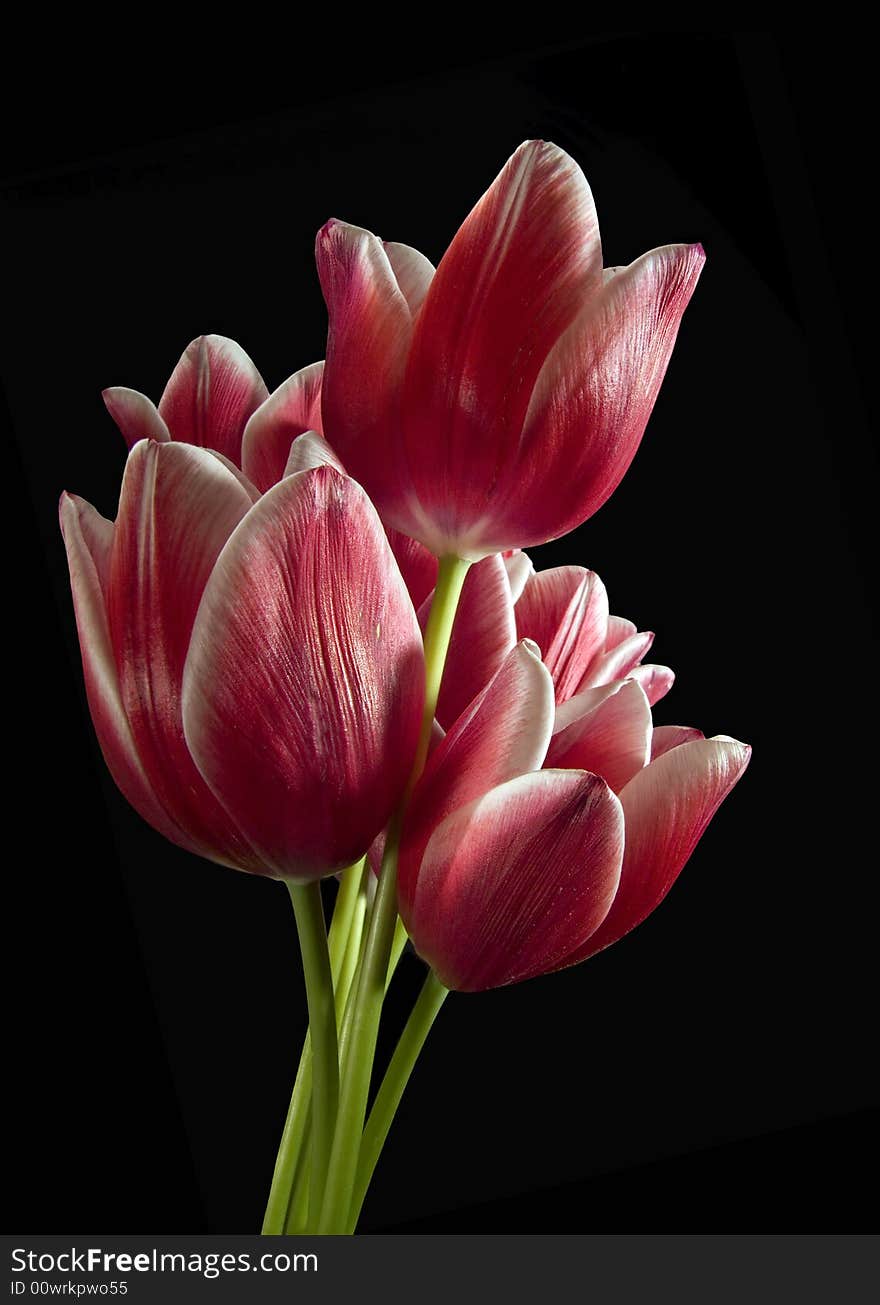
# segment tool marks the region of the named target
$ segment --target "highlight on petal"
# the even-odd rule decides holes
[[[658,726],[653,731],[651,751],[651,760],[655,759],[674,748],[686,743],[705,739],[703,733],[696,728],[679,726]]]
[[[572,962],[581,960],[614,943],[644,920],[664,899],[716,811],[746,769],[752,748],[724,735],[709,739],[684,742],[661,754],[631,780],[620,794],[626,825],[626,845],[619,890],[606,919],[584,947],[571,957]]]
[[[554,714],[552,681],[534,644],[525,639],[510,652],[500,669],[429,755],[427,765],[408,806],[402,837],[398,879],[401,901],[411,899],[423,850],[433,829],[451,812],[513,777],[539,769],[546,755],[553,727]]]
[[[448,988],[474,992],[518,981],[564,966],[573,950],[585,944],[605,918],[617,890],[623,846],[623,818],[619,801],[599,777],[575,771],[546,770],[514,778],[453,813],[436,828],[425,850],[412,899],[402,905],[403,919],[414,945]]]
[[[665,666],[652,664],[634,666],[626,673],[628,677],[636,680],[641,686],[646,694],[650,705],[653,706],[665,696],[672,687],[676,676],[671,669]]]
[[[544,661],[554,680],[557,702],[566,702],[584,683],[588,670],[601,655],[606,641],[608,621],[608,600],[604,585],[595,573],[576,566],[565,566],[538,572],[529,578],[515,609],[518,636],[533,638],[542,649]]]
[[[155,794],[139,758],[122,700],[106,610],[106,597],[114,526],[84,500],[66,493],[61,498],[59,509],[60,523],[67,551],[72,592],[88,702],[100,748],[114,781],[132,806],[163,835],[178,844],[189,845],[185,833],[167,815]]]
[[[256,502],[260,496],[260,492],[244,473],[229,458],[213,449],[205,450],[219,461],[230,473],[244,490],[252,502]]]
[[[214,452],[177,442],[161,444],[142,441],[128,455],[108,571],[107,613],[122,701],[141,764],[164,811],[186,836],[186,845],[205,856],[239,868],[262,872],[264,868],[229,816],[201,780],[184,741],[181,713],[181,679],[195,615],[207,580],[230,534],[252,507],[251,497]]]
[[[167,442],[170,438],[169,430],[152,401],[140,392],[124,387],[110,387],[101,392],[104,403],[124,438],[129,449],[142,439],[151,439],[157,442]]]
[[[288,468],[293,442],[307,432],[321,434],[321,392],[324,363],[318,362],[300,370],[283,382],[250,416],[242,434],[241,464],[244,471],[261,492],[265,492],[292,470],[301,470],[305,467]]]
[[[408,523],[399,506],[408,491],[399,433],[399,397],[412,331],[412,311],[386,247],[372,232],[332,219],[318,233],[315,258],[329,317],[328,343],[322,392],[322,431],[351,476],[365,487],[387,523],[404,530]],[[410,295],[416,278],[411,259],[403,270],[399,245],[390,247]]]
[[[315,430],[308,430],[295,438],[290,447],[290,451],[283,472],[283,477],[323,466],[329,466],[345,476],[345,470],[329,445]]]
[[[189,344],[175,368],[160,400],[158,410],[174,440],[216,450],[240,467],[242,438],[245,426],[251,415],[268,396],[267,388],[249,356],[235,341],[219,335],[199,336]]]
[[[611,651],[626,639],[637,634],[637,627],[632,621],[613,615],[609,615],[605,643],[603,651]]]
[[[377,514],[360,485],[326,466],[286,478],[262,497],[231,537],[212,572],[195,622],[184,674],[183,711],[187,742],[204,778],[275,875],[306,881],[332,873],[364,855],[399,801],[413,760],[421,720],[424,669],[422,645],[414,611]]]
[[[435,269],[428,259],[417,250],[401,243],[385,241],[382,245],[401,292],[406,300],[411,316],[414,320],[426,296],[435,273]]]
[[[610,651],[603,653],[594,660],[581,681],[580,688],[596,687],[629,676],[650,648],[655,637],[652,631],[638,633],[626,638]]]
[[[566,703],[569,722],[555,732],[548,751],[547,765],[558,768],[583,769],[600,775],[614,792],[619,792],[651,759],[652,724],[650,707],[642,688],[633,680],[618,681],[607,689],[589,690]],[[581,712],[576,714],[576,704],[581,702]],[[595,704],[595,695],[602,695],[601,700]]]
[[[661,385],[673,348],[681,318],[693,292],[706,258],[701,245],[675,245],[650,251],[606,281],[600,293],[593,297],[550,352],[537,379],[523,430],[524,455],[518,471],[523,484],[529,485],[547,466],[565,467],[553,498],[534,502],[531,534],[524,544],[562,535],[594,514],[616,488],[634,457]]]
[[[515,604],[522,594],[528,581],[536,572],[530,556],[521,549],[508,550],[503,555],[511,590],[512,599]]]
[[[449,646],[436,712],[437,721],[447,730],[474,698],[493,678],[517,642],[516,622],[506,569],[500,555],[493,555],[471,566],[464,582]],[[426,627],[432,598],[426,600],[418,613],[423,632]]]

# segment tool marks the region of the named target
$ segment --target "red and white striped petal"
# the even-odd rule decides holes
[[[318,362],[302,369],[290,377],[251,414],[244,428],[241,449],[241,464],[244,471],[261,492],[265,492],[284,476],[294,440],[305,432],[321,432],[321,392],[324,363]]]
[[[653,732],[651,751],[651,761],[655,760],[667,752],[685,743],[701,740],[705,737],[702,732],[695,728],[670,725],[656,727]]]
[[[105,595],[109,580],[110,558],[114,527],[81,498],[64,493],[59,506],[60,523],[67,551],[72,592],[89,707],[102,753],[115,782],[129,802],[158,831],[176,843],[194,849],[186,834],[169,816],[160,803],[140,760],[122,700],[107,618]]]
[[[411,899],[423,850],[433,830],[448,814],[511,778],[540,768],[546,755],[554,722],[552,681],[534,644],[523,640],[510,653],[490,684],[474,699],[430,755],[423,775],[412,795],[403,830],[398,877],[401,900]]]
[[[404,244],[385,241],[383,247],[400,290],[407,302],[412,319],[415,320],[429,289],[435,273],[434,267],[428,259],[417,250]]]
[[[408,518],[400,507],[411,491],[400,442],[399,396],[412,333],[413,314],[385,245],[371,232],[333,219],[320,230],[316,243],[316,258],[320,282],[328,310],[329,330],[322,394],[322,431],[349,473],[365,487],[387,523],[407,533]],[[405,286],[411,295],[416,279],[411,261],[398,256],[399,246],[391,247]]]
[[[602,654],[606,639],[608,620],[608,600],[604,585],[596,574],[577,566],[566,566],[535,573],[528,581],[515,608],[518,637],[532,638],[541,647],[545,664],[553,677],[557,702],[562,703],[575,694],[583,684],[588,670]]]
[[[281,478],[304,471],[313,470],[322,466],[330,466],[342,475],[346,474],[344,468],[324,438],[314,430],[309,430],[296,437],[291,444],[289,454]]]
[[[437,721],[447,730],[478,693],[488,685],[516,644],[517,636],[514,611],[506,569],[500,555],[493,555],[470,567],[463,586],[447,655],[436,712]],[[420,625],[424,631],[427,624],[432,598],[425,600],[419,612]]]
[[[620,482],[636,452],[665,374],[682,315],[694,291],[705,257],[701,246],[677,245],[650,251],[606,281],[600,293],[592,297],[546,358],[536,383],[523,429],[523,455],[517,472],[524,486],[551,468],[558,469],[552,496],[535,497],[526,545],[562,535],[597,511]]]
[[[261,495],[258,489],[232,460],[215,450],[206,450],[230,472],[247,494],[252,503],[257,501]]]
[[[587,182],[574,160],[550,142],[528,141],[517,150],[462,225],[440,263],[418,317],[406,379],[403,412],[406,454],[426,528],[435,534],[422,540],[434,552],[454,551],[477,559],[497,546],[479,547],[485,519],[504,506],[499,478],[509,470],[511,443],[518,441],[535,381],[546,355],[601,284],[601,252],[595,208]],[[466,551],[471,535],[477,552]]]
[[[523,550],[513,549],[503,554],[511,589],[511,595],[514,603],[518,602],[530,578],[536,573],[530,557]]]
[[[262,866],[231,819],[200,778],[184,740],[181,713],[181,679],[193,624],[206,582],[227,539],[252,506],[248,493],[214,453],[182,442],[160,444],[144,441],[135,446],[127,461],[111,552],[107,598],[109,625],[123,703],[141,764],[162,807],[203,855],[235,866],[262,871]]]
[[[627,680],[609,686],[609,690],[589,690],[568,702],[565,707],[573,709],[580,700],[583,707],[582,715],[575,715],[572,709],[570,722],[554,733],[548,752],[547,765],[556,768],[583,769],[600,775],[615,792],[619,792],[651,759],[652,725],[650,707],[643,691],[635,681]],[[590,705],[596,693],[605,695],[598,704]]]
[[[424,658],[416,617],[377,513],[359,485],[326,466],[284,479],[260,499],[230,539],[210,577],[194,627],[184,675],[183,710],[187,742],[203,776],[275,874],[301,881],[329,875],[365,854],[400,800],[413,760],[422,711]]]
[[[130,450],[140,439],[150,439],[160,442],[167,442],[171,438],[167,427],[153,402],[146,396],[137,391],[124,387],[111,387],[103,391],[102,396],[106,407],[126,441]]]
[[[219,335],[199,336],[189,344],[175,368],[160,400],[158,410],[174,440],[216,450],[240,467],[243,431],[250,416],[269,396],[266,386],[250,358],[236,342]]]
[[[578,688],[583,689],[600,686],[629,676],[651,647],[655,636],[653,632],[640,632],[626,638],[609,651],[603,653],[594,659]]]
[[[623,846],[623,819],[619,801],[599,777],[581,772],[548,770],[517,777],[450,815],[435,831],[426,848],[411,901],[402,910],[404,922],[416,948],[447,987],[467,992],[514,983],[563,966],[571,952],[585,943],[604,920],[618,887]]]
[[[570,958],[572,962],[582,960],[617,941],[644,920],[659,905],[675,881],[717,809],[745,771],[751,752],[750,747],[724,735],[709,739],[686,742],[663,753],[630,781],[620,794],[626,825],[626,845],[619,890],[607,918],[585,946]]]
[[[651,706],[653,706],[669,692],[675,680],[675,673],[669,668],[661,665],[651,664],[632,667],[627,673],[628,677],[636,680],[644,690]]]

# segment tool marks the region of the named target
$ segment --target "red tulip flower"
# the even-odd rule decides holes
[[[288,477],[254,503],[252,495],[218,455],[190,444],[143,440],[128,455],[116,523],[105,520],[86,501],[64,494],[59,508],[68,557],[88,698],[101,749],[117,785],[146,820],[172,841],[213,861],[256,873],[306,880],[332,873],[363,854],[398,802],[409,772],[420,722],[423,675],[421,642],[414,612],[375,511],[358,485],[329,468]]]
[[[210,449],[222,456],[231,467],[241,469],[259,492],[264,492],[290,472],[287,463],[293,439],[307,431],[321,432],[320,398],[323,362],[310,365],[291,376],[271,395],[251,359],[235,341],[219,335],[199,336],[188,345],[174,371],[157,406],[142,393],[125,387],[110,387],[103,392],[104,402],[130,448],[142,438],[164,443],[172,440]]]
[[[629,678],[640,684],[652,706],[670,691],[675,674],[666,666],[641,663],[653,644],[654,632],[638,630],[630,620],[610,614],[605,586],[596,574],[579,566],[562,566],[535,573],[529,557],[518,551],[505,559],[515,607],[516,638],[531,638],[542,649],[542,658],[553,679],[557,707],[587,690]]]
[[[575,162],[555,145],[533,140],[520,147],[467,218],[435,271],[419,252],[335,220],[318,233],[317,264],[330,319],[322,402],[324,433],[350,473],[364,485],[387,524],[422,542],[435,556],[456,555],[471,561],[510,548],[538,544],[565,534],[591,516],[614,491],[636,452],[668,364],[680,321],[705,260],[701,245],[673,245],[650,251],[627,267],[603,269],[596,211],[587,182]]]
[[[465,991],[495,987],[575,964],[621,938],[656,908],[669,890],[718,807],[744,771],[751,749],[724,736],[706,740],[698,731],[673,727],[653,730],[647,698],[640,684],[630,679],[588,691],[594,698],[578,717],[558,728],[552,679],[535,646],[524,640],[432,753],[413,798],[404,831],[398,880],[400,912],[414,945],[446,987]]]

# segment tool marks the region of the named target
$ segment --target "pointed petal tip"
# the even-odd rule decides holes
[[[537,661],[541,661],[541,650],[536,642],[529,638],[522,638],[517,646]]]

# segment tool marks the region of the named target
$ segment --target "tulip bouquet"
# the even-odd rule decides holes
[[[310,1019],[266,1209],[264,1233],[350,1233],[416,1058],[448,992],[478,992],[577,964],[623,937],[663,900],[712,816],[745,769],[750,749],[733,739],[652,723],[651,708],[672,686],[672,671],[643,662],[654,636],[613,614],[600,577],[576,565],[536,572],[523,549],[558,538],[592,516],[618,485],[638,447],[705,257],[700,245],[657,248],[626,267],[603,268],[594,201],[579,167],[555,145],[530,141],[518,149],[462,225],[436,270],[418,251],[334,220],[320,230],[315,253],[330,320],[325,362],[301,369],[271,394],[243,349],[221,336],[200,337],[185,350],[157,406],[132,389],[107,389],[104,402],[130,447],[115,523],[68,493],[60,504],[90,712],[107,765],[123,794],[154,828],[178,845],[220,864],[284,882],[293,901]],[[384,997],[408,938],[429,972],[383,1077],[372,1069]],[[331,922],[326,928],[321,880],[339,879]]]

